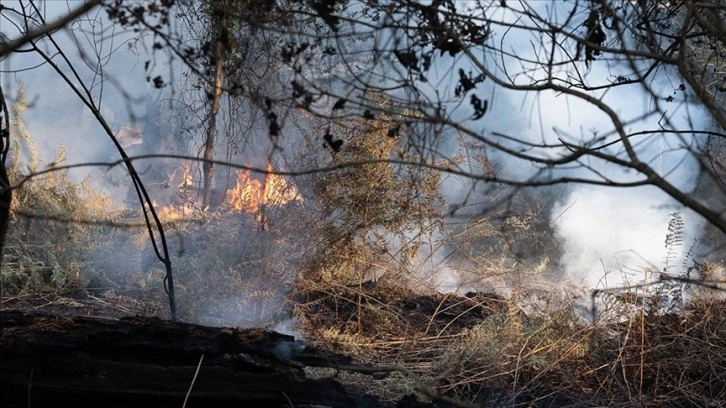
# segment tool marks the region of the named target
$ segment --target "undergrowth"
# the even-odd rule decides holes
[[[11,222],[5,248],[2,275],[2,287],[5,295],[19,295],[51,290],[60,291],[82,289],[93,278],[92,253],[108,243],[111,229],[92,226],[93,222],[111,221],[118,213],[110,197],[91,187],[91,178],[85,178],[79,182],[72,179],[68,170],[59,170],[28,178],[38,172],[43,164],[36,146],[23,121],[23,114],[27,107],[24,87],[20,85],[12,110],[14,118],[11,129],[12,141],[8,172],[11,183],[17,185],[24,180],[22,187],[14,190],[11,211]],[[65,164],[66,150],[62,146],[48,167]],[[20,164],[23,156],[26,163],[25,169]]]
[[[430,172],[413,173],[377,164],[375,168],[353,168],[311,180],[321,202],[310,204],[323,214],[320,218],[296,204],[265,213],[263,229],[258,216],[232,213],[224,208],[204,214],[203,222],[168,221],[181,320],[203,324],[251,326],[297,318],[298,329],[312,346],[352,356],[357,362],[389,367],[385,375],[341,374],[338,370],[310,369],[309,376],[333,376],[395,401],[406,394],[433,395],[427,389],[478,406],[723,406],[726,401],[726,303],[722,289],[723,269],[718,264],[693,262],[676,274],[676,247],[682,245],[683,220],[674,214],[668,229],[664,277],[690,277],[714,285],[695,287],[674,307],[659,307],[674,288],[680,289],[682,280],[672,279],[608,291],[608,299],[590,321],[577,312],[576,298],[556,293],[537,293],[540,308],[522,307],[528,291],[521,286],[505,296],[498,293],[421,293],[409,284],[422,246],[441,226],[437,209],[439,180]],[[44,292],[87,294],[100,297],[105,304],[129,304],[131,299],[148,299],[150,304],[163,304],[163,267],[156,261],[143,228],[119,228],[125,222],[109,198],[91,187],[88,178],[77,184],[66,170],[32,178],[14,192],[13,218],[0,277],[5,297]],[[492,218],[481,217],[457,231],[451,242],[480,276],[500,274],[509,285],[543,276],[549,259],[523,256],[524,248],[550,248],[537,221],[542,209],[516,209]],[[339,133],[351,147],[333,160],[386,157],[399,151],[384,126],[364,128],[357,123],[340,123]],[[43,164],[21,118],[26,102],[21,88],[14,111],[13,146],[10,174],[13,184],[38,171]],[[371,185],[377,185],[384,197],[370,195]],[[66,154],[60,149],[53,163],[62,164]],[[147,308],[149,314],[163,314],[164,307]],[[405,191],[412,184],[419,186],[409,197]],[[29,163],[26,169],[19,168],[21,155]],[[477,246],[493,248],[477,253]]]
[[[428,389],[476,406],[631,406],[646,407],[677,406],[688,407],[723,406],[726,402],[726,326],[726,305],[723,268],[712,262],[695,262],[689,249],[681,266],[676,265],[678,246],[682,245],[683,220],[675,213],[669,225],[665,251],[665,271],[660,276],[644,270],[644,282],[592,293],[593,299],[608,300],[594,304],[585,314],[581,307],[589,298],[553,290],[535,293],[539,307],[523,307],[523,302],[533,296],[522,286],[507,297],[491,293],[446,294],[420,295],[386,280],[372,281],[351,285],[299,281],[293,298],[306,336],[317,347],[348,354],[365,363],[398,367],[398,373],[414,373],[415,377],[404,375],[406,388],[399,381],[354,377],[352,383],[396,401],[413,389],[425,398],[422,389]]]
[[[692,303],[687,309],[662,315],[631,315],[617,322],[607,319],[590,322],[575,314],[572,300],[560,298],[560,309],[526,313],[506,299],[490,294],[417,296],[374,286],[359,288],[316,289],[303,300],[299,298],[296,314],[304,319],[301,327],[309,341],[317,347],[353,356],[358,362],[401,367],[399,373],[412,372],[417,374],[416,379],[406,376],[406,384],[387,376],[377,379],[355,376],[351,384],[389,396],[394,401],[420,387],[429,387],[441,393],[478,406],[586,406],[619,405],[648,407],[665,406],[721,406],[726,400],[726,379],[722,375],[726,362],[726,301],[714,300]],[[396,300],[399,294],[412,301]]]

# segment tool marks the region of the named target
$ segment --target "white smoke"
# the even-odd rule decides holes
[[[591,288],[621,286],[625,283],[643,281],[646,271],[663,271],[667,251],[665,244],[668,224],[673,213],[680,210],[668,197],[654,189],[635,189],[629,190],[588,187],[576,187],[566,199],[552,209],[552,222],[556,236],[563,244],[563,255],[560,261],[562,272],[569,280]],[[688,250],[702,222],[690,212],[682,212],[686,229],[681,255]],[[683,258],[671,260],[675,264],[682,264]]]
[[[628,280],[636,281],[645,269],[660,271],[667,252],[664,244],[671,213],[679,212],[684,218],[684,252],[697,238],[704,221],[655,187],[621,188],[573,184],[550,211],[550,221],[557,240],[561,242],[562,253],[560,261],[551,263],[565,279],[591,287],[600,285],[617,286]],[[530,143],[557,145],[561,139],[577,144],[603,136],[609,141],[617,141],[618,136],[612,120],[596,106],[579,98],[552,92],[529,92],[502,90],[485,81],[478,94],[491,97],[489,111],[482,121],[482,135],[492,138],[494,132],[512,136]],[[588,93],[614,110],[627,133],[671,127],[678,130],[696,129],[706,123],[707,116],[688,100],[689,90],[680,89],[681,79],[673,70],[660,69],[651,73],[647,80],[648,88],[636,84]],[[682,139],[664,133],[659,135],[631,139],[639,158],[676,187],[687,193],[696,184],[697,164],[688,149],[696,147]],[[574,73],[575,65],[560,67],[560,76],[567,78],[566,71],[571,70],[572,77],[582,74],[587,85],[606,84],[617,76],[634,77],[633,68],[627,64],[600,59],[593,61],[589,67],[577,61],[579,73]],[[599,180],[601,175],[617,182],[643,181],[644,177],[631,170],[606,162],[598,162],[593,159],[585,163],[592,168],[570,166],[568,170],[550,175]],[[503,37],[503,48],[517,50],[517,58],[502,61],[509,73],[523,70],[519,58],[537,60],[529,33],[507,27],[498,32],[495,26],[492,35]],[[494,162],[499,177],[517,180],[527,180],[541,170],[530,163],[490,149],[487,157]],[[445,194],[456,202],[466,196],[473,184],[452,178],[445,186]],[[573,5],[569,3],[534,2],[529,4],[543,12],[550,7],[565,16]],[[616,144],[604,153],[623,156],[622,145]],[[555,153],[540,149],[543,156],[554,157]],[[528,73],[533,77],[544,74],[534,70]],[[519,151],[522,145],[511,144],[511,148]],[[665,102],[666,96],[673,97],[673,102]],[[534,148],[529,154],[539,153]],[[502,144],[509,141],[496,139]],[[504,13],[503,18],[512,17]]]
[[[590,186],[574,186],[551,211],[550,218],[557,239],[562,242],[563,253],[558,266],[565,277],[590,287],[602,285],[607,274],[607,286],[617,286],[629,277],[635,280],[644,269],[661,270],[666,253],[664,242],[670,214],[680,211],[685,219],[685,248],[696,237],[702,221],[655,188],[616,189]],[[45,159],[50,161],[60,142],[69,147],[69,162],[84,162],[105,152],[112,152],[112,143],[57,75],[46,66],[16,74],[14,78],[29,84],[34,107],[25,115],[29,130],[43,152],[50,152]],[[594,132],[608,133],[613,125],[601,111],[574,98],[548,93],[522,95],[498,90],[483,121],[483,134],[490,135],[493,130],[512,135],[531,135],[530,141],[556,143],[558,137],[587,138]],[[118,124],[143,127],[134,120],[134,106],[127,108],[125,102],[147,98],[151,87],[143,79],[147,74],[143,68],[144,57],[125,47],[120,47],[106,59],[105,73],[116,80],[130,97],[125,97],[109,83],[102,101],[104,114]],[[644,113],[652,110],[654,98],[640,87],[628,86],[599,95],[627,121],[628,132],[644,129],[657,129],[659,117],[653,116],[638,120]],[[696,177],[690,162],[682,163],[678,154],[666,153],[671,147],[660,143],[644,146],[639,152],[647,161],[679,187],[686,187]],[[447,266],[444,258],[429,253],[428,263],[432,266],[429,281],[442,292],[461,290],[462,283],[457,271]],[[536,169],[494,153],[491,158],[497,162],[500,176],[521,179],[531,176]],[[442,188],[454,203],[462,201],[473,185],[459,178],[449,177]],[[256,316],[237,316],[230,307],[230,312],[218,310],[208,312],[221,324],[248,325]],[[5,70],[28,68],[40,62],[30,54],[18,54],[2,62]],[[597,81],[604,81],[618,72],[618,67],[594,61],[587,75]],[[649,85],[657,92],[667,95],[674,85],[667,73],[661,71]],[[669,114],[677,127],[688,128],[690,118],[684,107],[674,104]],[[516,37],[506,44],[521,55],[530,51],[529,37]],[[631,180],[633,174],[620,171],[612,172],[609,165],[597,168],[620,180]],[[64,34],[61,44],[72,50],[74,43]],[[221,304],[238,304],[240,299],[220,299]],[[441,72],[449,72],[448,61],[441,59]],[[669,163],[679,163],[671,174]],[[459,112],[462,118],[469,117],[471,112]],[[4,90],[11,95],[14,83]],[[430,84],[440,84],[436,78],[431,78]],[[489,95],[494,95],[493,88],[488,88]],[[490,79],[484,86],[493,86]],[[572,171],[573,177],[582,174]],[[542,1],[544,7],[551,3]]]

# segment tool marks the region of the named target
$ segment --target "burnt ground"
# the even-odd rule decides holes
[[[290,406],[370,407],[383,405],[375,397],[362,395],[353,390],[347,390],[334,379],[311,379],[306,377],[304,368],[320,366],[333,367],[352,364],[350,358],[323,352],[300,344],[293,337],[261,329],[243,329],[213,328],[140,317],[122,318],[118,320],[81,316],[34,314],[6,310],[0,312],[2,335],[0,342],[0,384],[3,406],[17,406],[136,407],[181,407],[190,386],[189,406]]]
[[[437,405],[417,402],[416,397],[409,395],[394,403],[369,394],[349,384],[343,385],[335,377],[319,378],[307,375],[311,368],[343,369],[381,378],[391,373],[391,367],[379,370],[371,365],[357,363],[350,357],[302,343],[293,337],[263,329],[214,328],[138,316],[154,309],[133,296],[109,292],[101,296],[92,296],[82,292],[69,292],[64,295],[52,294],[5,298],[0,309],[0,393],[5,406],[71,406],[148,407],[181,406],[190,387],[188,406],[289,406],[364,407],[391,406],[412,407]],[[489,305],[475,299],[448,295],[419,296],[408,292],[405,299],[390,291],[369,287],[365,302],[381,304],[410,320],[406,324],[412,333],[426,325],[432,330],[459,331],[477,321],[499,305],[498,300]],[[333,293],[321,291],[297,294],[311,313],[306,316],[317,325],[345,325],[358,310],[360,288],[346,288]]]
[[[114,291],[93,295],[83,291],[3,298],[0,307],[0,406],[157,407],[181,407],[188,392],[188,406],[355,407],[425,407],[463,405],[449,396],[481,406],[527,406],[538,407],[628,405],[639,391],[643,394],[641,406],[722,406],[725,391],[723,373],[726,343],[723,301],[698,304],[686,312],[609,324],[600,328],[575,324],[568,315],[527,316],[518,310],[508,310],[512,302],[494,294],[419,294],[403,288],[367,282],[356,286],[298,287],[289,295],[289,310],[281,315],[294,315],[306,342],[262,328],[242,329],[208,327],[141,316],[164,315],[166,306],[141,293]],[[497,325],[509,318],[522,326]],[[521,384],[512,392],[512,384]]]
[[[494,293],[468,293],[464,296],[448,293],[421,294],[398,286],[381,284],[368,281],[356,286],[345,286],[329,287],[325,289],[297,290],[292,297],[298,313],[304,316],[309,324],[315,329],[335,327],[341,330],[348,330],[352,329],[369,338],[387,337],[393,334],[400,336],[455,335],[478,324],[492,314],[505,313],[507,309],[507,300]]]

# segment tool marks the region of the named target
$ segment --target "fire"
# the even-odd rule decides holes
[[[183,167],[183,171],[182,182],[177,187],[181,190],[187,189],[192,187],[193,183],[193,178],[191,172],[191,166],[188,164],[184,164]]]
[[[189,218],[194,214],[194,208],[189,205],[176,206],[168,205],[167,206],[158,207],[157,214],[161,220],[169,222],[178,221]]]
[[[187,163],[184,163],[181,168],[175,168],[171,174],[165,182],[165,187],[168,188],[175,186],[179,192],[184,192],[192,189],[194,184],[191,166]]]
[[[272,174],[272,166],[268,161],[265,177],[262,183],[258,180],[251,178],[251,171],[247,171],[237,170],[237,180],[235,186],[227,192],[226,202],[235,210],[241,212],[256,213],[265,207],[283,205],[295,201],[301,202],[302,198],[294,185],[286,180],[284,176]]]
[[[164,222],[172,222],[179,221],[191,218],[194,214],[195,210],[193,205],[191,203],[187,203],[184,205],[179,206],[169,205],[160,206],[154,201],[152,201],[152,205],[154,206],[156,213],[160,220]]]
[[[293,202],[302,202],[302,198],[296,187],[283,176],[272,174],[272,165],[268,162],[265,176],[262,181],[251,177],[251,172],[238,170],[236,183],[233,188],[226,192],[225,202],[233,211],[254,214],[262,230],[267,230],[269,221],[265,212],[265,208],[282,205]],[[155,201],[153,204],[160,219],[166,223],[172,223],[192,220],[202,214],[203,210],[199,207],[193,186],[194,184],[190,167],[186,164],[183,169],[181,182],[177,185],[179,195],[168,201],[177,202],[159,206]],[[168,185],[176,185],[180,174],[175,171]]]

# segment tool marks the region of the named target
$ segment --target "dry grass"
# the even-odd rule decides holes
[[[325,369],[311,370],[310,376],[333,376],[394,401],[414,391],[426,399],[437,393],[476,405],[523,406],[726,406],[726,300],[718,288],[699,288],[688,307],[666,313],[656,312],[645,291],[632,290],[617,294],[595,322],[587,322],[577,315],[572,300],[552,293],[530,293],[516,282],[544,274],[549,258],[533,256],[547,249],[537,211],[512,211],[492,220],[479,219],[457,232],[452,240],[480,276],[493,277],[516,287],[509,299],[493,293],[458,295],[437,293],[421,294],[410,289],[408,278],[425,232],[432,233],[437,223],[417,224],[418,217],[402,218],[402,209],[434,218],[437,180],[424,173],[402,178],[387,166],[374,175],[363,167],[316,181],[328,189],[326,219],[314,219],[296,204],[264,216],[268,223],[262,231],[254,214],[236,214],[224,209],[204,214],[203,222],[169,224],[181,320],[212,325],[268,325],[294,316],[301,322],[297,328],[316,347],[353,356],[357,362],[386,367],[385,375]],[[119,214],[108,210],[110,200],[87,185],[72,184],[67,173],[57,172],[28,183],[16,193],[15,213],[1,278],[6,293],[1,307],[116,317],[126,314],[164,315],[163,270],[147,260],[153,259],[145,232],[66,220],[89,219],[116,222]],[[414,199],[399,192],[396,200],[366,198],[372,182],[380,184],[380,174],[385,174],[387,192],[404,190],[408,182],[424,177],[425,199]],[[390,142],[384,128],[367,129],[374,144],[351,144],[350,159],[374,154],[379,140]],[[723,267],[704,263],[698,271],[704,280],[723,280]],[[33,155],[38,154],[20,121],[15,130]],[[369,272],[384,271],[385,277],[375,282],[363,279]],[[19,216],[21,209],[33,209],[39,217]],[[542,307],[530,307],[525,303],[534,296]],[[421,234],[410,240],[405,233],[418,229]],[[358,200],[369,201],[368,207],[349,203]],[[23,177],[15,163],[12,177]],[[523,249],[540,248],[522,257]],[[39,165],[37,158],[31,157],[31,168]],[[491,252],[476,251],[482,247],[492,248]]]
[[[451,294],[419,294],[394,279],[358,283],[351,285],[336,284],[332,275],[322,280],[298,279],[290,253],[305,253],[305,243],[296,241],[274,227],[251,237],[255,217],[217,213],[201,224],[182,226],[174,233],[179,242],[194,243],[176,251],[178,293],[184,320],[209,324],[227,324],[236,313],[249,323],[279,321],[291,316],[285,311],[292,308],[308,341],[319,348],[350,354],[357,362],[399,368],[379,376],[318,370],[310,375],[333,376],[394,401],[414,391],[427,400],[434,392],[475,404],[551,406],[583,405],[664,406],[721,406],[726,400],[726,382],[722,374],[726,368],[726,303],[715,289],[701,290],[687,309],[665,314],[652,312],[643,301],[625,315],[621,304],[610,304],[593,325],[574,314],[572,302],[552,295],[541,309],[521,307],[527,293],[522,289],[509,299],[493,294],[474,294],[464,297]],[[16,295],[4,299],[3,307],[62,310],[66,313],[108,315],[165,313],[161,288],[163,272],[153,267],[125,275],[129,281],[122,288],[116,280],[99,292],[87,288],[95,263],[89,260],[64,266],[65,282],[49,294],[27,298],[23,293],[47,291],[55,273],[47,266],[52,252],[60,250],[41,240],[33,245],[9,246],[9,255],[21,249],[28,259],[16,258],[13,269],[3,271],[4,283],[15,282]],[[74,228],[86,228],[73,238],[93,249],[95,232],[88,226],[53,226],[51,237]],[[27,230],[16,228],[14,233],[41,238],[34,221]],[[706,265],[704,271],[710,279],[720,279],[718,266]],[[73,205],[85,212],[84,194],[78,193]],[[240,251],[240,237],[245,237],[246,246]],[[138,289],[133,295],[124,291],[134,286]],[[103,282],[98,271],[93,282]],[[615,312],[620,319],[605,318]],[[239,255],[232,258],[223,256],[231,252]]]
[[[419,296],[397,289],[369,285],[365,287],[317,289],[303,301],[298,298],[296,313],[304,318],[303,330],[314,345],[333,351],[349,353],[358,361],[383,366],[396,366],[416,374],[417,379],[407,378],[405,387],[397,380],[356,376],[351,382],[395,400],[420,387],[422,381],[437,392],[477,405],[497,404],[509,406],[595,406],[599,404],[631,406],[719,406],[726,402],[726,381],[722,375],[726,362],[726,302],[714,300],[693,304],[686,310],[665,314],[632,314],[619,321],[601,320],[592,324],[575,315],[571,304],[561,303],[559,310],[551,309],[526,314],[511,301],[496,299],[500,306],[485,313],[475,307],[457,309],[456,313],[444,313],[453,304],[484,305],[480,298],[464,298],[452,295]]]

